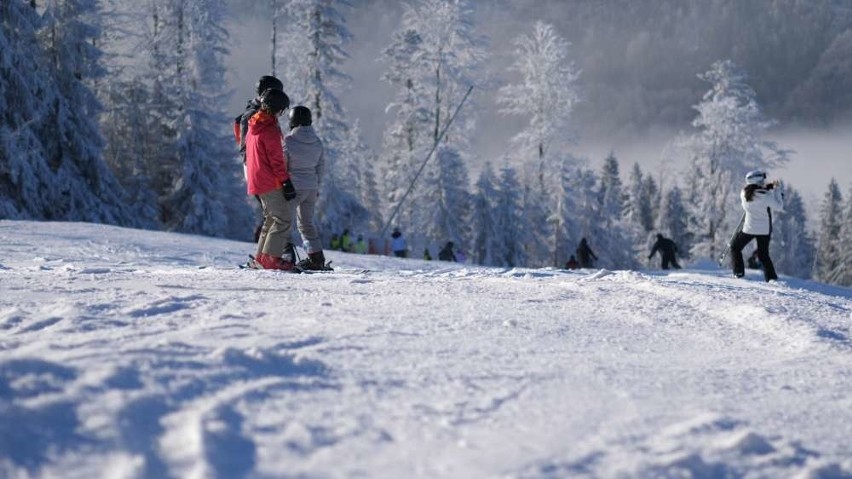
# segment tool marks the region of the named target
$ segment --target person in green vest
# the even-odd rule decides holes
[[[367,245],[362,235],[359,234],[353,248],[355,253],[360,254],[366,254],[367,250]]]

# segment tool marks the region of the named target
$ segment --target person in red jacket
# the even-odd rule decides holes
[[[278,120],[279,116],[289,107],[289,100],[283,91],[276,89],[268,89],[261,96],[261,106],[259,111],[251,117],[246,138],[246,176],[249,195],[256,195],[260,200],[262,206],[264,221],[258,241],[254,264],[256,268],[296,271],[292,250],[289,246],[292,223],[292,208],[289,202],[297,196],[291,181],[283,150],[282,135]]]

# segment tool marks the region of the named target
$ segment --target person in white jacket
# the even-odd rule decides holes
[[[745,212],[745,216],[742,229],[736,233],[731,244],[731,252],[733,272],[734,276],[738,278],[744,276],[744,264],[742,251],[753,238],[757,240],[757,255],[763,267],[765,281],[777,280],[777,275],[769,253],[769,247],[772,231],[772,215],[776,212],[783,212],[783,188],[780,181],[766,183],[766,173],[762,171],[751,171],[745,176],[746,185],[740,194],[742,206]]]

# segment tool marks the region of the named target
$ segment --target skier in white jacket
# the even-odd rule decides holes
[[[772,230],[772,213],[777,212],[783,212],[783,189],[780,181],[766,183],[766,173],[761,171],[750,171],[745,178],[746,184],[741,193],[741,203],[745,213],[745,218],[742,229],[737,232],[731,244],[732,267],[734,276],[738,278],[744,276],[744,264],[742,251],[753,238],[757,240],[757,255],[763,266],[765,281],[777,280],[777,275],[769,253],[769,247]]]

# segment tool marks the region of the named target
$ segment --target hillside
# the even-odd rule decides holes
[[[789,278],[770,286],[752,271],[746,280],[734,280],[721,270],[639,271],[500,269],[329,252],[338,273],[301,275],[234,268],[253,248],[252,244],[91,224],[0,221],[0,477],[220,478],[334,477],[427,478],[695,477],[852,477],[852,291]]]

